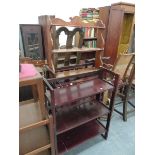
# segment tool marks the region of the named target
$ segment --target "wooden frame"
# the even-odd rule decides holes
[[[99,70],[89,73],[78,74],[65,77],[45,79],[44,77],[44,81],[46,88],[46,93],[45,95],[47,107],[49,107],[49,112],[53,113],[54,122],[56,154],[63,153],[67,148],[67,150],[71,148],[88,139],[100,134],[107,140],[110,123],[111,118],[114,106],[114,101],[117,89],[118,82],[119,76],[116,74],[104,68],[99,69]],[[111,101],[108,108],[102,101],[102,97],[103,93],[108,90],[112,90]],[[103,115],[107,115],[107,122],[105,126],[101,124],[98,118]],[[113,75],[114,79],[113,83],[109,83],[106,79],[107,74]],[[78,136],[80,132],[80,136]]]
[[[44,92],[43,79],[39,72],[35,71],[38,73],[32,77],[23,78],[19,80],[19,87],[21,87],[31,85],[33,90],[33,95],[34,99],[25,101],[19,103],[19,126],[20,150],[20,154],[23,155],[25,154],[30,155],[39,153],[48,149],[51,148],[51,151],[52,155],[56,154],[55,153],[54,148],[54,138],[53,121],[53,117],[52,115],[48,115],[46,111],[44,102],[45,102],[44,96]],[[31,60],[30,58],[26,61]],[[44,138],[42,141],[41,137]],[[49,126],[48,130],[47,126]],[[38,142],[43,141],[40,143]]]
[[[24,49],[24,55],[25,57],[29,57],[35,60],[44,60],[44,50],[42,40],[42,33],[41,26],[38,24],[20,24],[20,28],[21,32],[23,45]]]

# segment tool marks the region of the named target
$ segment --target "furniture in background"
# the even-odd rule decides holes
[[[102,135],[107,140],[110,123],[111,118],[114,106],[114,101],[117,90],[117,87],[119,78],[118,74],[116,74],[104,68],[100,68],[99,70],[88,73],[79,74],[75,75],[71,75],[66,77],[44,79],[46,89],[45,98],[49,113],[52,113],[54,120],[54,122],[56,154],[62,153],[83,142],[97,135]],[[109,107],[106,106],[102,100],[103,93],[108,90],[112,90],[111,97]],[[113,84],[105,80],[107,74],[113,75]],[[104,115],[108,116],[104,124],[101,123],[99,118]]]
[[[81,18],[77,16],[73,18],[69,18],[72,20],[70,22],[62,21],[64,20],[57,18],[52,17],[54,16],[50,16],[44,15],[46,16],[39,16],[39,24],[42,25],[44,38],[45,54],[46,52],[47,62],[49,67],[51,71],[53,77],[59,77],[63,76],[74,75],[76,74],[94,71],[97,68],[102,65],[101,56],[102,58],[104,47],[104,40],[102,35],[102,31],[105,27],[102,21],[87,23],[83,23],[82,19]],[[96,29],[97,37],[98,38],[97,43],[97,48],[90,48],[82,47],[83,43],[83,35],[82,28],[86,28],[87,27]],[[64,32],[67,36],[66,44],[64,46],[60,46],[60,40],[59,42],[61,32]],[[90,58],[90,53],[94,55],[95,59],[95,63],[90,62],[90,63],[93,67],[91,68],[86,67],[89,65],[89,61],[85,61]],[[73,36],[74,37],[76,33],[79,33],[79,40],[76,48],[74,44],[72,44],[73,40]],[[63,65],[60,65],[59,61],[63,61]],[[69,30],[68,26],[72,28],[72,30]]]
[[[114,72],[118,74],[119,74],[120,78],[121,81],[125,81],[130,75],[130,73],[128,73],[128,70],[132,68],[130,68],[135,56],[135,54],[133,53],[129,53],[125,54],[119,54],[114,63],[114,65],[108,64],[107,64],[103,62],[104,67],[106,67],[113,71]]]
[[[35,101],[39,101],[40,108],[43,116],[45,115],[44,97],[44,91],[43,80],[41,74],[35,69],[34,65],[30,64],[21,64],[21,72],[19,74],[20,77],[19,82],[19,87],[30,86],[32,87],[33,97]]]
[[[21,31],[20,46],[22,52],[24,49],[24,55],[25,57],[29,57],[33,59],[34,60],[44,60],[44,50],[42,40],[42,33],[41,26],[38,24],[20,24],[20,33]]]
[[[45,108],[43,80],[42,76],[38,72],[32,64],[22,64],[22,66],[20,74],[19,87],[23,87],[28,85],[32,85],[34,99],[23,101],[19,103],[19,154],[22,155],[42,154],[43,155],[54,155],[54,136],[53,123],[53,119],[52,115],[48,115]],[[26,73],[26,72],[28,68],[29,72],[31,71],[31,73]]]
[[[123,120],[126,121],[127,121],[127,115],[130,113],[135,111],[135,106],[132,102],[131,99],[133,99],[135,95],[135,84],[134,80],[135,76],[135,63],[131,63],[130,66],[132,66],[128,69],[129,75],[128,73],[128,77],[124,84],[125,85],[121,85],[117,94],[117,97],[118,95],[121,99],[121,101],[120,102],[116,102],[115,105],[117,106],[119,104],[123,103],[123,111],[118,110],[118,109],[116,106],[114,109],[116,112],[123,116]],[[130,107],[130,110],[128,110],[128,104],[130,104],[132,108],[132,110]]]
[[[45,60],[33,60],[32,58],[28,57],[22,57],[19,59],[19,63],[24,64],[33,64],[36,68],[38,72],[42,75],[44,74],[43,69],[44,65],[47,65],[47,61]]]
[[[47,63],[44,63],[47,61],[41,60],[33,60],[32,58],[28,57],[20,57],[19,62],[21,64],[29,64],[33,64],[39,73],[42,75],[44,74],[43,70],[43,66]],[[19,90],[19,101],[23,101],[26,100],[31,99],[33,98],[32,89],[30,85],[26,85],[28,86],[20,87]],[[20,69],[21,67],[21,66],[20,64]]]
[[[131,89],[132,83],[134,76],[134,63],[133,65],[134,57],[135,57],[134,53],[129,53],[127,54],[119,54],[119,55],[116,60],[114,64],[115,65],[107,64],[103,63],[103,66],[109,69],[115,73],[117,73],[119,75],[119,79],[118,88],[117,96],[121,97],[121,102],[116,102],[115,105],[116,105],[123,102],[123,112],[118,111],[115,107],[115,111],[122,115],[123,116],[123,120],[126,121],[127,119],[127,105],[129,98],[129,96],[128,98]],[[113,80],[110,76],[107,80],[111,81]],[[106,95],[105,100],[109,101],[108,100],[108,95]]]
[[[116,3],[111,5],[110,7],[108,6],[104,7],[100,7],[99,16],[100,14],[100,20],[101,20],[105,23],[106,27],[106,29],[104,32],[105,45],[105,49],[104,56],[106,57],[110,57],[109,63],[113,65],[116,60],[117,56],[122,53],[126,53],[132,48],[129,48],[130,45],[132,41],[132,35],[134,27],[135,5],[133,4],[128,3],[124,3],[120,2],[121,3]]]

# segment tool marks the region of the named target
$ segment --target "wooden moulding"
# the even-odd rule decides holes
[[[82,18],[78,16],[74,16],[76,17],[70,18],[71,21],[69,22],[67,22],[59,18],[57,18],[51,19],[51,25],[54,26],[63,26],[78,27],[87,27],[98,28],[105,29],[105,23],[104,25],[103,21],[99,20],[96,22],[93,21],[88,23],[83,22]]]
[[[118,2],[120,3],[115,3],[111,5],[113,7],[111,8],[120,9],[121,8],[123,10],[127,13],[135,13],[135,5],[131,3]]]

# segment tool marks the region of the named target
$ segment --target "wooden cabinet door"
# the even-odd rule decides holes
[[[119,43],[120,35],[121,35],[122,25],[124,12],[123,10],[113,9],[111,6],[110,12],[108,28],[107,36],[106,40],[105,49],[105,56],[111,57],[110,58],[109,64],[110,62],[110,64],[114,64],[115,60],[116,60],[118,47]]]

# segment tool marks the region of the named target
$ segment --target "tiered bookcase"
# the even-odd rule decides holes
[[[46,87],[46,103],[49,108],[49,113],[52,113],[54,118],[55,138],[56,154],[59,154],[69,150],[73,147],[80,144],[85,141],[97,135],[102,135],[106,139],[107,139],[110,123],[112,113],[114,105],[114,100],[117,89],[118,79],[118,75],[104,68],[98,70],[90,73],[81,73],[81,74],[64,77],[56,78],[44,79]],[[106,90],[111,90],[111,98],[109,107],[105,106],[102,100],[103,94]],[[113,75],[114,79],[113,83],[110,83],[105,80],[107,74]],[[104,115],[108,116],[107,117],[106,122],[107,123],[103,124],[99,121],[99,117]]]

